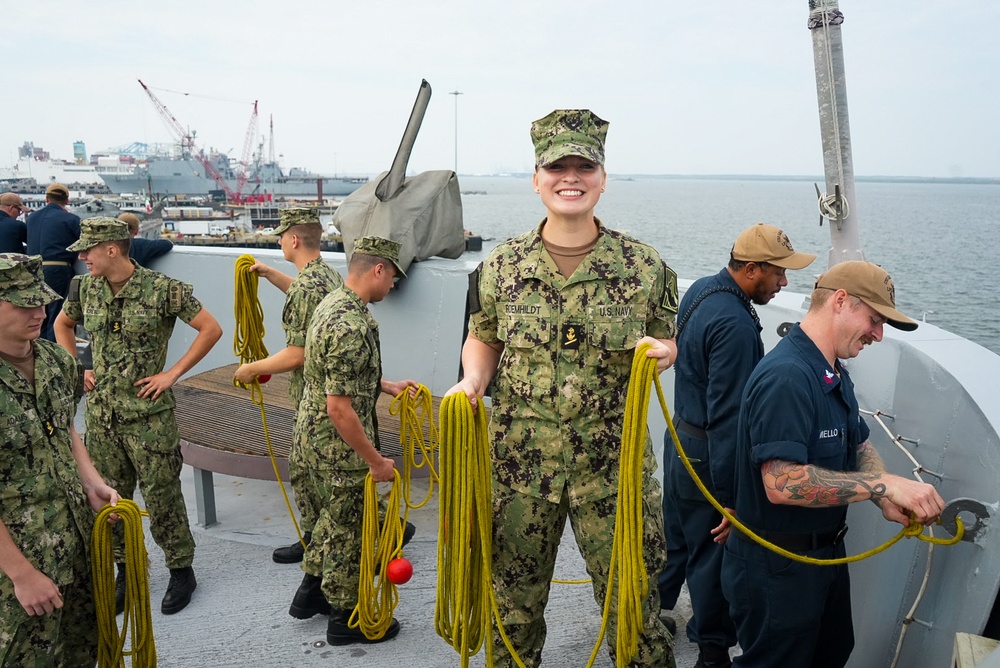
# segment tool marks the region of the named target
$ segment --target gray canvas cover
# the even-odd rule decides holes
[[[389,170],[348,196],[338,208],[332,223],[341,231],[346,254],[349,262],[355,239],[374,234],[401,243],[399,262],[402,269],[407,271],[411,263],[435,256],[455,259],[466,250],[460,191],[456,174],[449,170],[428,171],[409,177],[405,176],[407,163],[431,95],[431,86],[423,80],[400,145]]]
[[[337,209],[333,222],[341,233],[349,261],[355,239],[374,234],[400,242],[400,266],[406,272],[412,262],[438,256],[453,259],[458,257],[465,251],[465,241],[461,200],[458,179],[452,170],[437,170],[423,172],[406,178],[402,186],[391,199],[382,202],[375,193],[378,186],[388,175],[387,171],[363,186],[346,198]]]

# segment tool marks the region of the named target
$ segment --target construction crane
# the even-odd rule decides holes
[[[234,190],[212,161],[195,143],[193,134],[187,131],[173,115],[166,106],[150,89],[144,82],[138,80],[143,89],[152,102],[166,125],[180,143],[182,151],[191,155],[201,164],[207,173],[225,193],[230,202],[238,204],[242,203],[242,191],[247,181],[247,174],[252,143],[257,130],[258,110],[258,103],[254,100],[250,123],[244,141],[243,148],[237,171],[237,183]]]

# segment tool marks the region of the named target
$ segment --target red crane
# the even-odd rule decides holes
[[[195,144],[193,135],[185,129],[164,104],[142,81],[138,80],[140,84],[154,105],[164,122],[180,143],[183,152],[187,152],[196,158],[210,176],[226,194],[229,201],[237,204],[242,203],[242,191],[247,181],[247,172],[253,139],[256,133],[258,116],[257,101],[254,102],[249,126],[247,130],[237,173],[237,186],[235,190],[231,188],[225,178],[207,155],[199,148]]]

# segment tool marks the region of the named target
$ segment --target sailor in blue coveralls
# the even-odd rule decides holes
[[[760,323],[753,304],[765,305],[787,284],[785,269],[802,269],[814,261],[816,255],[796,252],[784,232],[776,227],[759,223],[743,231],[732,246],[729,264],[716,275],[700,278],[687,291],[678,311],[677,358],[675,365],[675,408],[673,416],[678,436],[700,479],[722,505],[732,509],[735,444],[741,397],[747,379],[764,354]],[[729,524],[705,498],[677,456],[669,430],[664,436],[664,483],[663,510],[668,552],[667,565],[659,579],[662,608],[673,608],[686,577],[694,614],[687,625],[687,638],[700,646],[696,668],[727,668],[731,665],[728,649],[736,644],[736,632],[720,585],[723,545],[729,533]]]
[[[866,261],[840,262],[817,279],[807,315],[760,363],[747,381],[738,426],[735,494],[736,516],[757,534],[787,550],[823,560],[846,556],[843,542],[847,504],[868,499],[880,507],[885,518],[908,526],[910,513],[920,523],[931,524],[945,506],[934,486],[887,473],[881,459],[868,439],[869,429],[861,418],[852,381],[839,360],[856,357],[865,346],[881,340],[885,322],[901,330],[914,330],[918,324],[895,309],[893,280],[884,270]],[[802,564],[764,549],[737,530],[724,548],[722,583],[743,653],[733,661],[735,666],[838,667],[846,665],[854,645],[848,567]]]
[[[55,342],[53,326],[69,290],[70,281],[74,275],[74,266],[77,254],[66,249],[78,240],[81,234],[80,217],[66,209],[69,202],[69,189],[60,183],[51,183],[46,190],[46,206],[30,214],[27,219],[27,255],[42,255],[45,282],[61,297],[46,306],[46,316],[40,337]]]

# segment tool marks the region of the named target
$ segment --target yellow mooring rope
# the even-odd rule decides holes
[[[399,600],[397,586],[387,578],[387,567],[392,560],[402,556],[402,536],[408,510],[404,512],[403,522],[399,518],[400,496],[400,474],[396,471],[388,498],[384,520],[379,528],[379,501],[376,483],[369,473],[365,479],[362,533],[362,549],[357,603],[348,623],[350,628],[359,628],[369,640],[382,639],[391,624],[394,612]]]
[[[438,578],[435,613],[436,633],[459,653],[462,668],[469,666],[469,658],[478,653],[485,641],[487,666],[493,665],[492,644],[490,640],[491,611],[495,610],[491,573],[492,517],[491,471],[485,412],[482,408],[474,412],[467,396],[461,392],[443,398],[440,407],[440,486],[438,536]],[[512,650],[517,665],[524,668],[523,663]]]
[[[924,534],[924,526],[911,518],[910,525],[902,528],[898,534],[881,545],[858,554],[840,558],[822,559],[810,557],[786,550],[757,535],[728,511],[715,499],[696,473],[679,440],[664,398],[661,387],[656,377],[656,385],[658,397],[674,446],[682,463],[699,489],[712,506],[731,522],[733,529],[741,531],[752,540],[767,549],[798,562],[823,566],[841,565],[866,559],[886,550],[904,537],[910,538],[915,537],[930,543],[940,545],[953,545],[961,541],[964,534],[964,526],[961,520],[956,518],[956,534],[951,538],[938,538]]]
[[[265,333],[262,307],[258,297],[258,274],[249,270],[256,261],[252,255],[244,254],[236,259],[234,283],[235,288],[234,303],[234,313],[236,328],[234,335],[234,353],[239,359],[240,365],[266,358],[269,354],[263,340]],[[302,534],[282,479],[270,438],[262,389],[256,378],[249,384],[238,383],[234,378],[234,386],[250,390],[252,402],[260,408],[262,425],[265,441],[277,482],[280,488],[299,541],[304,545]]]
[[[156,668],[157,658],[153,633],[148,580],[148,558],[145,546],[141,515],[146,515],[132,500],[121,499],[116,506],[106,506],[98,513],[91,536],[92,580],[97,618],[98,640],[98,668],[125,668],[125,657],[131,657],[131,668]],[[126,596],[122,630],[117,627],[115,609],[115,564],[112,546],[112,528],[107,521],[112,512],[118,516],[124,527],[125,548]],[[131,634],[131,650],[125,650],[126,638]]]
[[[402,556],[403,528],[407,521],[409,509],[422,507],[430,500],[437,475],[432,464],[438,441],[438,434],[434,423],[432,394],[426,386],[420,384],[415,397],[411,397],[408,388],[395,397],[390,405],[390,414],[400,415],[400,444],[403,450],[404,468],[402,476],[396,471],[392,487],[386,500],[387,509],[380,529],[378,516],[379,500],[376,484],[369,474],[365,480],[358,602],[349,621],[350,628],[359,628],[370,641],[383,637],[391,624],[398,601],[398,587],[387,578],[387,569],[391,561]],[[428,466],[430,478],[428,495],[421,503],[414,505],[410,500],[412,470]],[[402,521],[399,521],[400,489],[406,504]],[[416,460],[418,444],[423,457],[419,465]],[[424,439],[425,429],[428,436],[429,444]]]
[[[485,410],[474,411],[464,393],[445,397],[441,405],[441,486],[438,549],[438,587],[435,623],[437,633],[460,654],[462,668],[486,644],[486,665],[492,665],[491,612],[505,645],[518,666],[525,667],[505,633],[492,586],[492,522],[491,473]],[[618,666],[626,666],[637,651],[639,631],[643,628],[642,603],[649,587],[642,552],[642,462],[645,444],[644,410],[648,403],[648,382],[645,395],[636,396],[637,365],[655,364],[655,359],[647,358],[643,347],[636,354],[627,398],[620,467],[618,506],[606,596],[600,632],[587,665],[591,668],[596,660],[605,634],[614,595],[616,568],[618,572],[618,625],[616,648]]]
[[[400,444],[402,448],[404,469],[402,479],[404,500],[409,509],[418,509],[427,504],[432,497],[435,481],[440,485],[440,479],[434,467],[434,456],[438,447],[439,436],[434,421],[433,398],[429,389],[421,384],[418,389],[416,397],[411,397],[409,391],[405,390],[394,398],[389,409],[390,415],[400,415]],[[411,481],[413,472],[425,466],[428,468],[428,490],[425,499],[419,503],[413,503],[411,493]],[[418,449],[422,455],[418,464],[416,455]],[[426,430],[427,439],[423,438]]]

